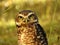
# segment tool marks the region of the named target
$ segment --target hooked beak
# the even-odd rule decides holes
[[[27,23],[30,21],[27,19],[26,19],[22,22]]]

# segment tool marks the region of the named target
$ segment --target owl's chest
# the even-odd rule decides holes
[[[19,39],[20,44],[22,45],[26,45],[30,44],[31,45],[35,45],[36,32],[36,30],[34,26],[32,27],[20,27],[22,28],[18,30],[20,30],[20,33],[18,37]]]

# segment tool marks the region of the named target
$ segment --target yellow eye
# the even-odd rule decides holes
[[[22,18],[22,16],[19,16],[19,18]]]
[[[30,15],[29,18],[30,20],[34,20],[34,15]]]
[[[23,20],[23,17],[22,16],[18,16],[19,21],[20,20]]]

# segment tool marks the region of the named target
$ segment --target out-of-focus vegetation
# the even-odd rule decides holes
[[[38,17],[39,21],[39,22],[44,29],[47,35],[49,45],[60,45],[60,0],[0,0],[0,45],[18,45],[17,42],[17,32],[15,24],[15,17],[18,12],[22,10],[27,10],[25,9],[35,11]]]

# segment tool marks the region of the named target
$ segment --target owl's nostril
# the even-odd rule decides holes
[[[29,20],[26,21],[29,22]]]
[[[29,20],[25,20],[22,22],[29,22]]]
[[[25,22],[27,21],[22,21]]]

